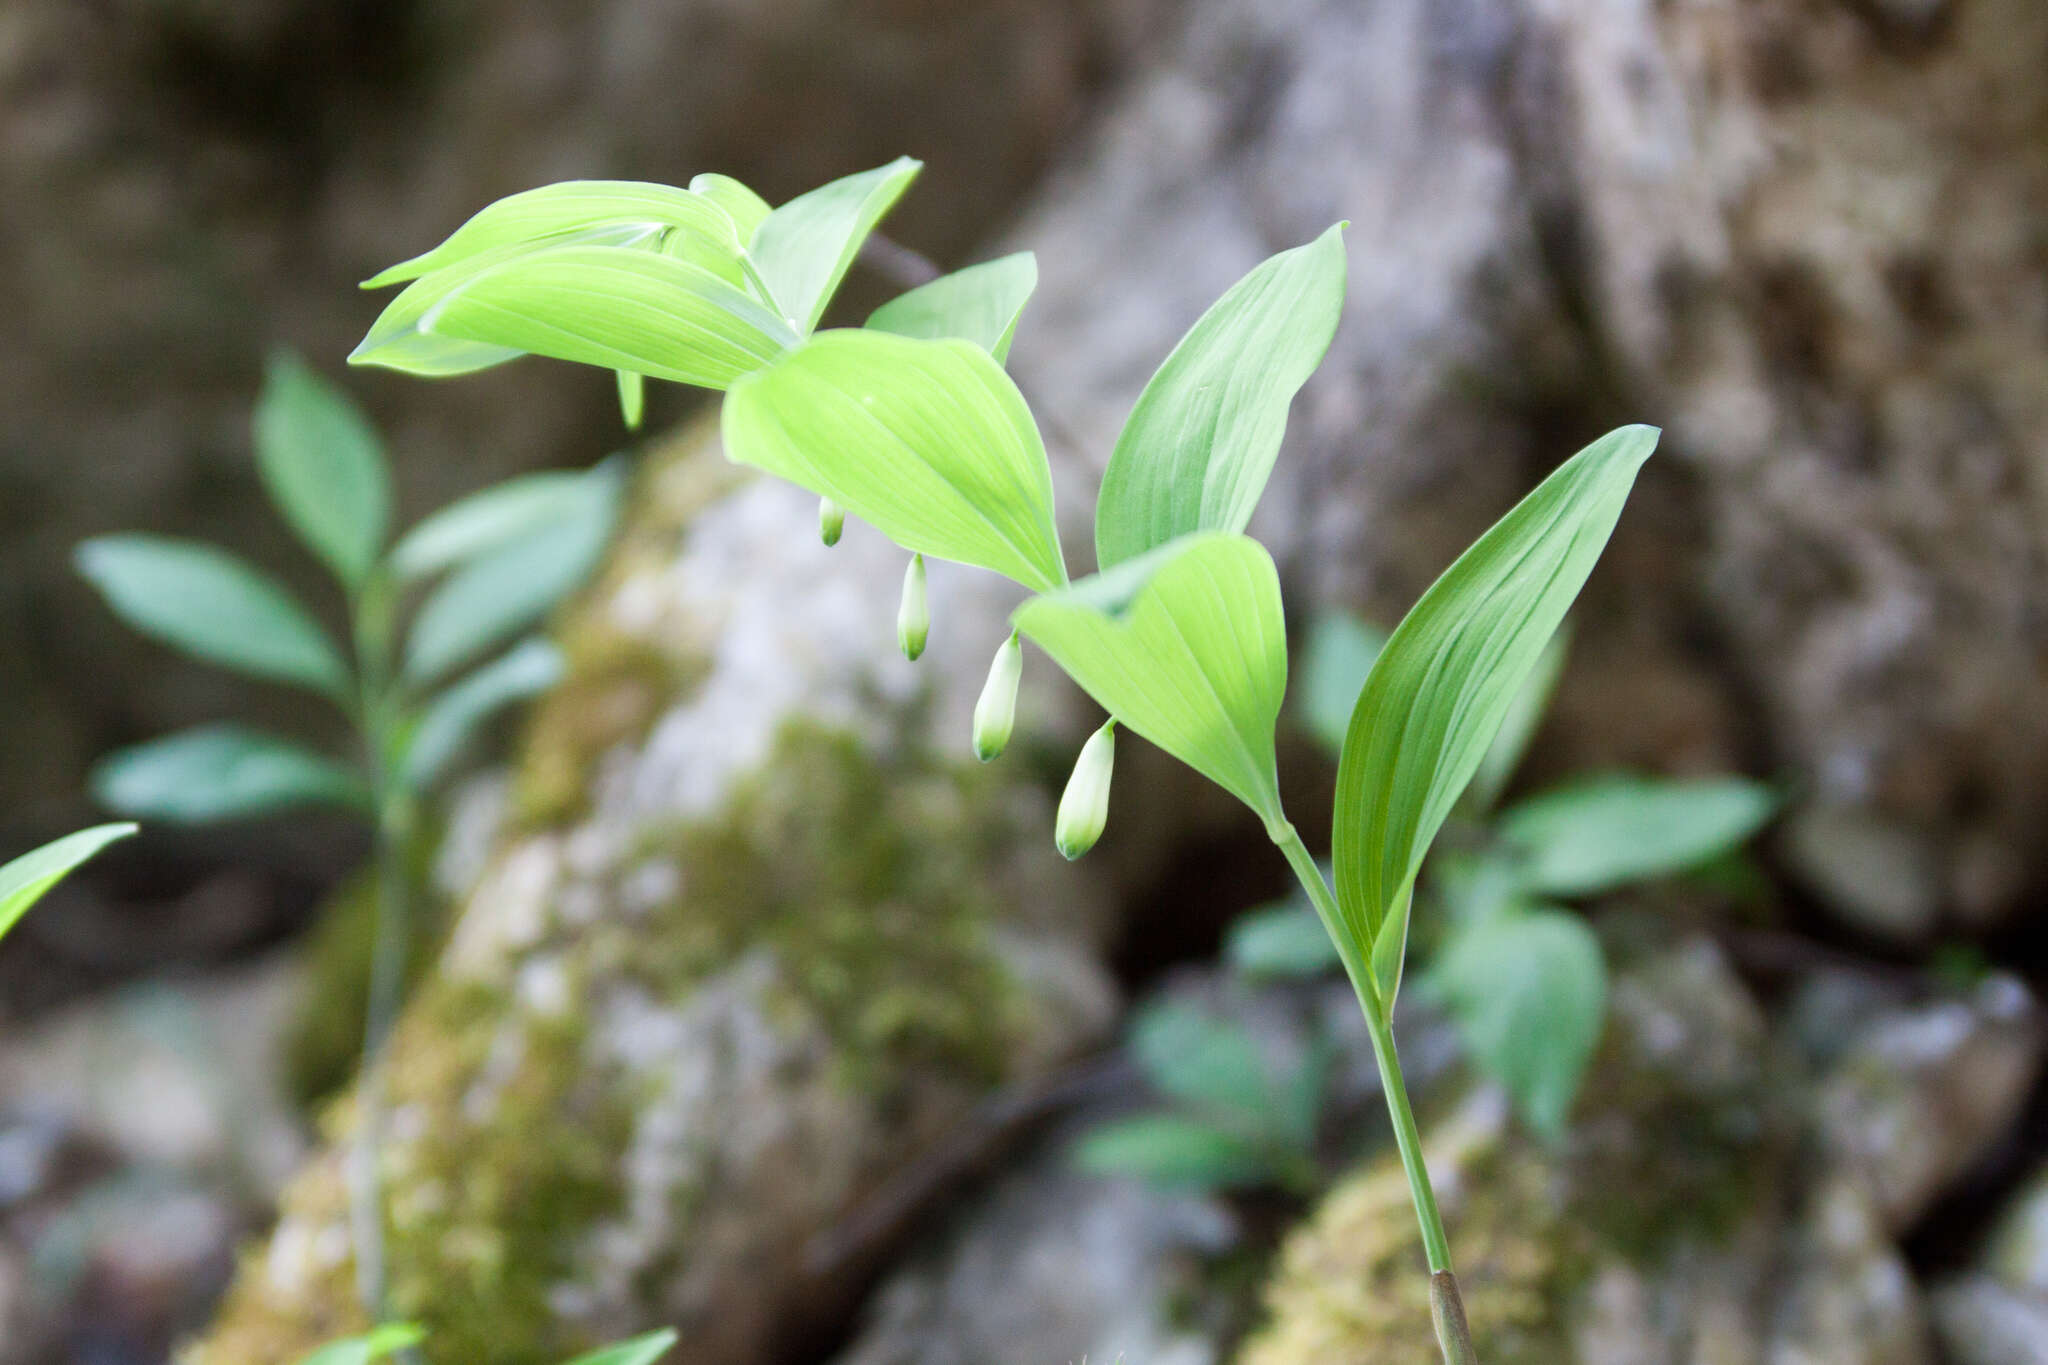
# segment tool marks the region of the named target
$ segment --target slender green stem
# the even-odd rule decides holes
[[[1370,952],[1356,952],[1342,930],[1342,913],[1325,879],[1291,824],[1283,821],[1269,829],[1339,949],[1368,1026],[1403,1168],[1409,1185],[1432,1278],[1432,1315],[1445,1365],[1477,1365],[1451,1263],[1448,1240],[1422,1153],[1420,1136],[1403,1077],[1388,1009],[1380,998],[1370,970]]]

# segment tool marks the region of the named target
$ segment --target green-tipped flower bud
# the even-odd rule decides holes
[[[1115,722],[1113,718],[1091,735],[1080,753],[1058,807],[1055,834],[1057,848],[1069,861],[1078,859],[1096,843],[1105,828],[1113,767]]]
[[[1022,654],[1018,635],[1013,631],[994,656],[988,676],[976,706],[973,719],[973,742],[976,755],[983,762],[991,761],[1002,753],[1012,734],[1016,701],[1021,674]]]
[[[928,638],[930,622],[925,565],[921,554],[914,554],[911,560],[905,577],[898,619],[899,643],[906,658],[915,662],[924,651]]]
[[[829,497],[821,497],[819,507],[819,529],[821,539],[825,546],[830,547],[837,545],[843,532],[845,517],[845,510]]]
[[[637,430],[641,427],[644,415],[645,387],[644,377],[638,373],[622,370],[616,372],[617,387],[624,424],[629,430]]]

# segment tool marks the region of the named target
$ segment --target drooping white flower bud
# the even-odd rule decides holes
[[[929,633],[930,622],[925,565],[921,554],[914,554],[905,575],[898,620],[899,643],[906,658],[915,662],[924,651]]]
[[[825,546],[830,547],[837,545],[843,532],[845,517],[844,509],[829,497],[821,497],[819,507],[819,528],[821,540]]]
[[[973,720],[973,744],[976,755],[981,762],[991,761],[1002,753],[1012,734],[1022,663],[1021,643],[1014,630],[994,656],[988,676],[975,708]]]
[[[1097,842],[1106,825],[1113,764],[1115,720],[1111,718],[1089,738],[1080,753],[1058,807],[1055,834],[1057,848],[1069,861],[1080,858]]]

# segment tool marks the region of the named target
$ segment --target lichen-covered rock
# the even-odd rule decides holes
[[[1427,1132],[1426,1143],[1480,1357],[1497,1365],[1635,1365],[1704,1360],[1744,1365],[1796,1360],[1814,1365],[1922,1365],[1931,1360],[1918,1294],[1861,1183],[1823,1159],[1807,1136],[1795,1067],[1772,1041],[1760,1010],[1710,943],[1697,941],[1652,953],[1618,973],[1609,1031],[1566,1144],[1547,1151],[1513,1128],[1498,1092],[1482,1088]],[[1390,1155],[1350,1177],[1288,1241],[1267,1295],[1271,1320],[1238,1357],[1242,1365],[1360,1365],[1434,1358],[1423,1260],[1404,1176]]]
[[[933,566],[933,644],[917,666],[900,658],[891,626],[903,556],[857,526],[833,551],[816,544],[813,500],[728,466],[705,427],[652,458],[606,576],[561,625],[571,672],[534,715],[496,849],[391,1044],[392,1124],[387,1152],[393,1308],[429,1326],[437,1358],[523,1365],[662,1322],[679,1327],[704,1365],[764,1361],[835,1312],[866,1267],[827,1235],[1000,1082],[1032,1077],[1102,1035],[1115,1005],[1096,955],[1111,920],[1094,879],[1053,852],[1047,799],[1027,756],[1068,724],[1056,692],[1025,703],[1019,760],[983,767],[971,758],[968,717],[1015,591],[988,576]],[[216,1329],[189,1351],[189,1365],[274,1365],[356,1320],[341,1165],[332,1153],[295,1181],[269,1245],[251,1252]]]

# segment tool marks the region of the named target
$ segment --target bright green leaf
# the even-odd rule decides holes
[[[274,356],[254,418],[254,440],[260,471],[270,497],[303,541],[351,590],[359,589],[377,561],[388,525],[390,506],[389,477],[378,437],[356,405],[291,355]]]
[[[581,476],[574,496],[562,500],[555,517],[471,560],[445,580],[424,602],[412,627],[404,670],[406,679],[415,685],[427,683],[478,657],[507,638],[533,624],[585,580],[597,566],[615,524],[623,483],[620,469],[610,461]]]
[[[1163,1189],[1209,1189],[1265,1184],[1271,1174],[1272,1161],[1257,1146],[1234,1134],[1185,1116],[1164,1113],[1141,1115],[1104,1124],[1087,1133],[1074,1147],[1075,1164],[1091,1174],[1132,1177]]]
[[[738,241],[742,247],[748,246],[759,227],[771,211],[769,205],[752,189],[732,177],[716,173],[702,173],[692,179],[689,186],[691,191],[711,200],[725,210],[734,225]]]
[[[1036,597],[1017,610],[1013,623],[1123,724],[1233,793],[1272,826],[1281,821],[1274,732],[1287,674],[1284,623],[1276,568],[1263,546],[1243,535],[1210,532],[1192,535],[1057,592]]]
[[[1286,979],[1323,975],[1341,965],[1341,956],[1311,905],[1304,900],[1286,902],[1244,914],[1232,926],[1225,941],[1226,958],[1235,970],[1251,976]]]
[[[866,330],[836,330],[819,334],[787,358],[734,384],[722,411],[726,454],[833,500],[910,551],[984,567],[1042,591],[1066,582],[1055,522],[1049,465],[1031,414],[1016,386],[987,352],[966,342],[919,340]]]
[[[1476,1065],[1507,1088],[1533,1129],[1549,1138],[1561,1137],[1575,1096],[1601,1034],[1606,1010],[1606,972],[1600,943],[1581,920],[1565,911],[1539,909],[1495,915],[1456,934],[1432,962],[1427,978],[1429,988],[1449,1009]]]
[[[551,471],[519,476],[464,497],[421,521],[401,539],[391,554],[392,569],[404,580],[414,581],[448,569],[531,532],[573,511],[585,487],[585,475],[579,472]]]
[[[381,1326],[365,1335],[325,1345],[303,1359],[300,1365],[371,1365],[425,1340],[425,1331],[414,1324],[390,1323]]]
[[[277,583],[239,559],[205,544],[134,534],[96,538],[79,546],[74,557],[78,568],[123,620],[144,634],[197,657],[248,674],[302,686],[345,700],[350,688],[349,671],[324,634]]]
[[[91,788],[102,805],[121,813],[179,823],[206,823],[251,817],[306,805],[332,805],[367,811],[370,797],[364,780],[356,770],[276,738],[229,724],[191,729],[115,753],[94,766]]]
[[[579,1356],[566,1365],[651,1365],[673,1348],[679,1335],[672,1329],[662,1329]]]
[[[1023,309],[1037,283],[1035,256],[1028,250],[955,271],[909,291],[877,309],[868,317],[866,327],[905,336],[932,339],[951,337],[969,341],[990,352],[999,363],[1005,362]]]
[[[401,775],[407,787],[423,792],[442,776],[467,740],[487,718],[504,707],[546,691],[562,677],[564,664],[559,650],[544,641],[529,640],[460,681],[436,698],[423,714],[406,751]]]
[[[535,246],[598,230],[627,232],[652,237],[667,229],[681,229],[724,247],[730,258],[739,256],[740,241],[733,218],[713,197],[664,185],[643,182],[578,180],[558,183],[508,196],[482,209],[433,250],[382,271],[362,284],[367,290],[416,279],[488,252],[511,246]]]
[[[1656,429],[1634,425],[1612,432],[1575,455],[1482,536],[1435,582],[1394,632],[1376,662],[1354,709],[1340,763],[1334,821],[1336,889],[1345,928],[1361,951],[1377,949],[1376,991],[1388,1005],[1397,984],[1398,949],[1417,872],[1431,842],[1480,762],[1605,545],[1637,474],[1656,444]]]
[[[1096,536],[1098,564],[1106,569],[1196,530],[1242,531],[1248,523],[1277,458],[1292,398],[1320,363],[1333,337],[1345,295],[1345,255],[1339,223],[1312,243],[1278,254],[1251,271],[1202,316],[1163,363],[1137,401],[1107,465],[1098,501]]]
[[[787,324],[737,286],[696,265],[654,252],[607,246],[568,245],[517,254],[456,284],[418,319],[418,328],[429,334],[717,389],[781,356],[798,338]]]
[[[1571,625],[1568,619],[1549,640],[1529,677],[1516,694],[1501,725],[1460,801],[1464,811],[1476,817],[1492,808],[1512,778],[1546,713],[1570,649]]]
[[[1326,611],[1315,618],[1304,646],[1296,708],[1311,732],[1333,755],[1340,753],[1354,707],[1373,664],[1386,642],[1387,634],[1345,611]]]
[[[0,937],[4,937],[25,912],[65,876],[114,841],[133,835],[138,827],[131,823],[103,824],[59,839],[0,865]]]
[[[921,170],[922,162],[901,157],[888,165],[830,182],[776,208],[758,226],[749,245],[749,255],[786,319],[800,332],[808,333],[814,328],[865,239]]]
[[[1627,883],[1690,870],[1737,848],[1769,819],[1777,807],[1777,795],[1765,785],[1740,779],[1666,780],[1616,776],[1576,784],[1533,796],[1504,813],[1499,828],[1505,839],[1523,854],[1522,879],[1531,890],[1548,896],[1594,895]]]

